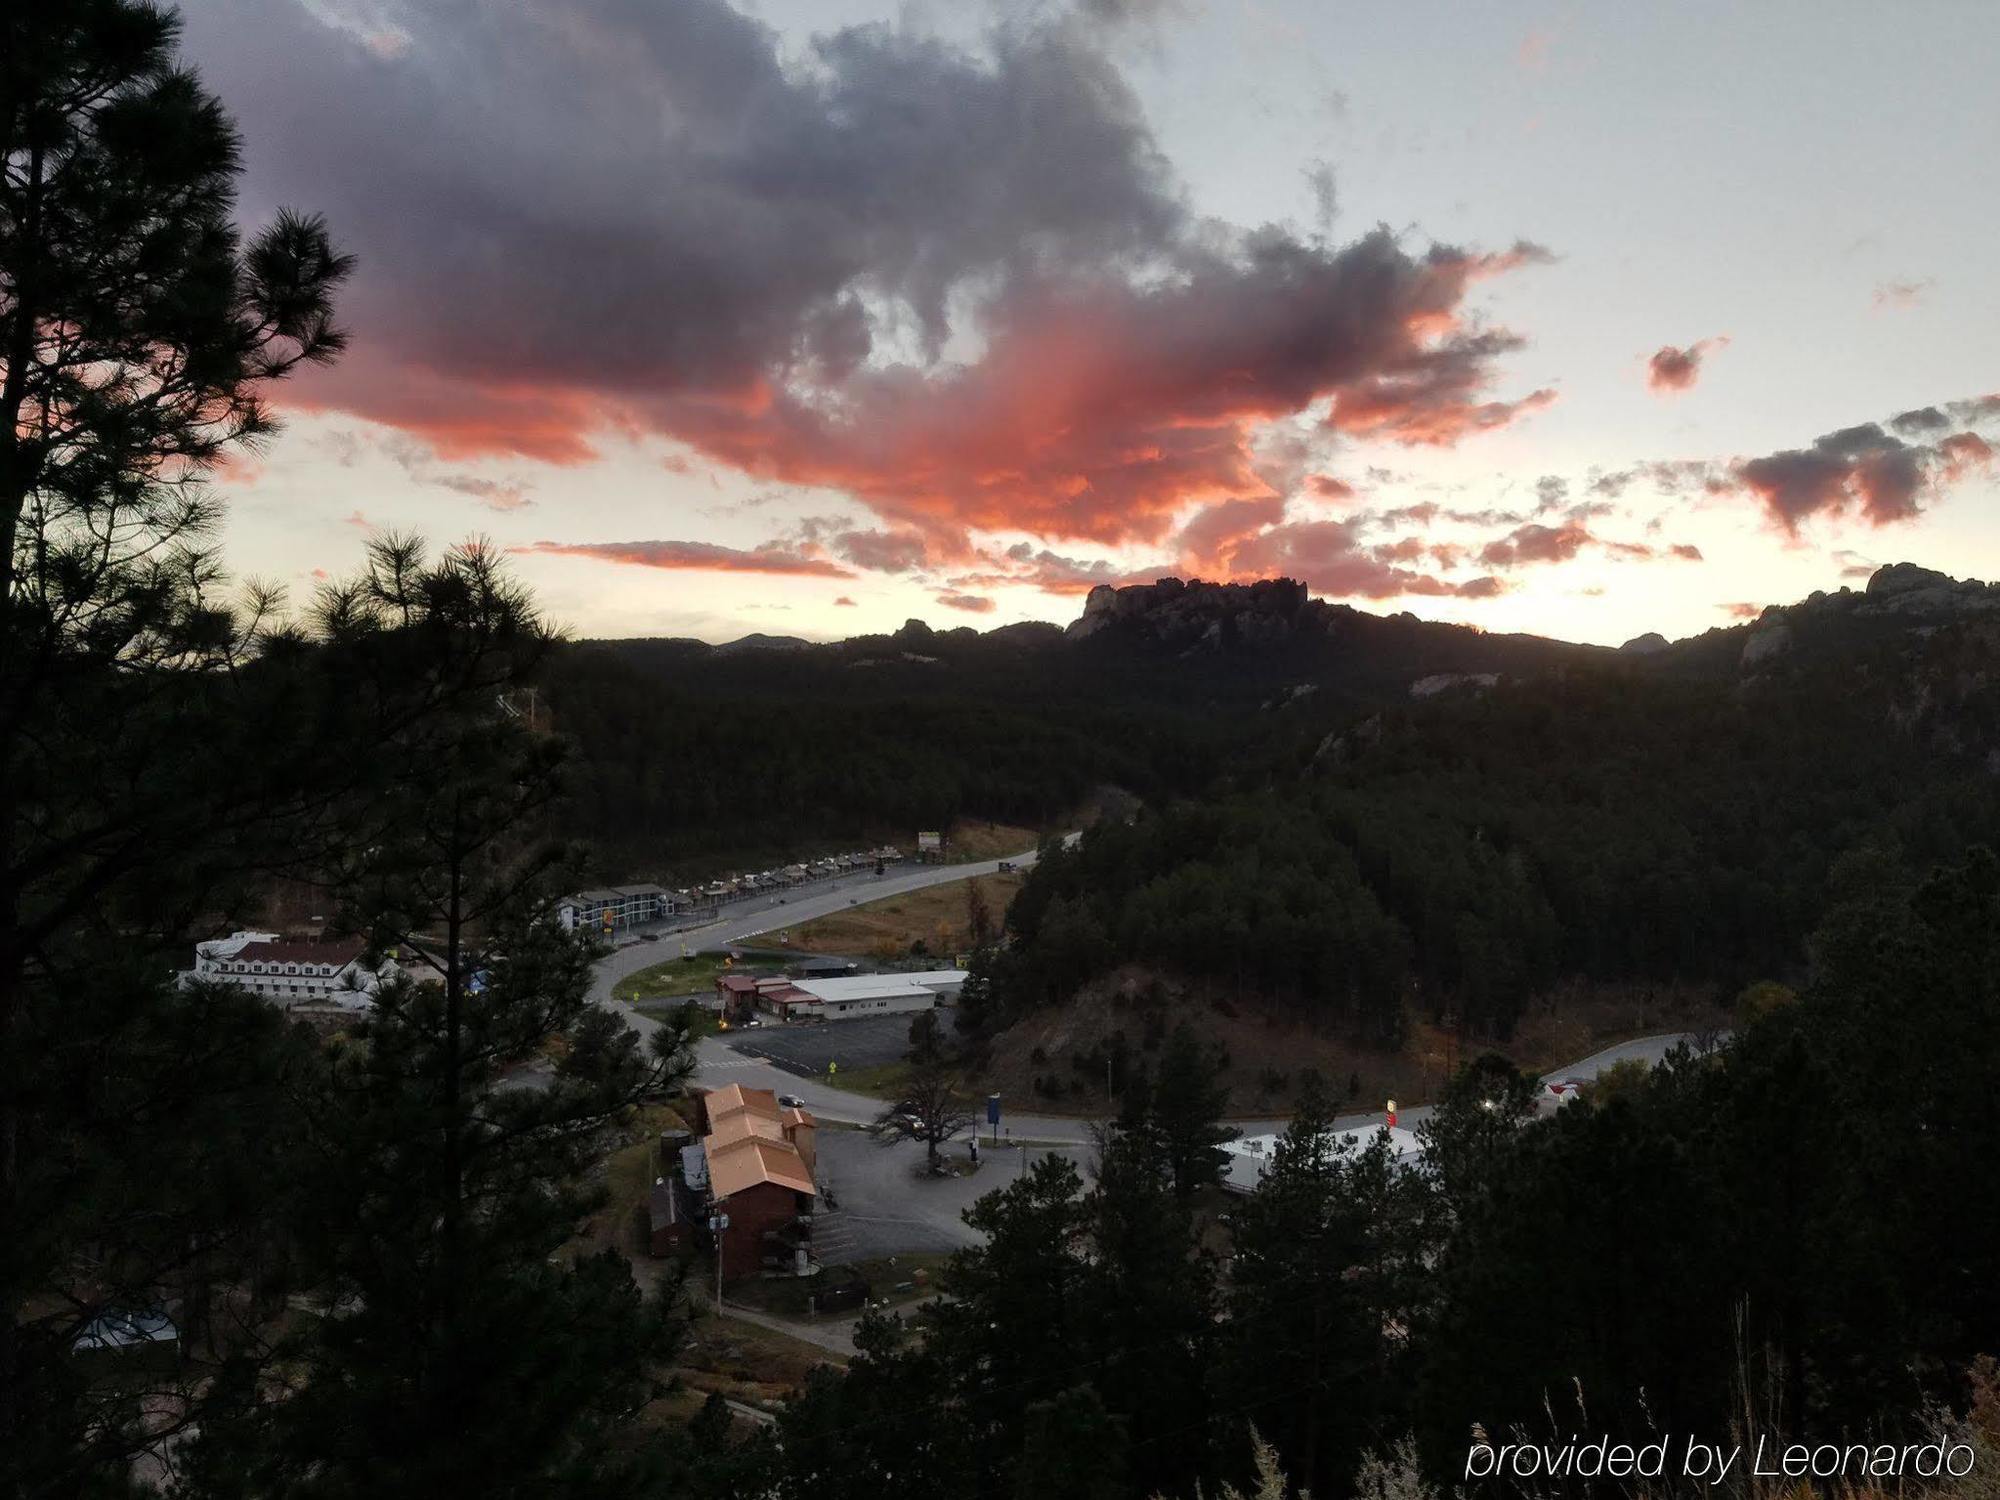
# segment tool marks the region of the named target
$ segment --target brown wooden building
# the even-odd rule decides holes
[[[801,1249],[810,1255],[811,1220],[815,1205],[815,1120],[805,1110],[779,1107],[774,1091],[731,1085],[700,1095],[700,1121],[713,1212],[726,1216],[729,1222],[716,1244],[724,1280],[738,1279],[796,1265]]]

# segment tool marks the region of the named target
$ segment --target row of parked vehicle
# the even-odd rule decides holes
[[[878,848],[827,856],[805,863],[796,863],[774,869],[726,877],[700,887],[674,892],[678,903],[716,902],[736,899],[762,892],[799,886],[812,881],[884,866],[904,859],[904,853],[892,845]]]

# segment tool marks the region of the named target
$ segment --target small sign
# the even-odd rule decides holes
[[[920,831],[917,835],[917,847],[920,852],[936,852],[941,850],[943,844],[942,833],[935,831]]]
[[[1001,1117],[1001,1096],[995,1093],[989,1095],[986,1104],[986,1114],[988,1125],[997,1125]]]

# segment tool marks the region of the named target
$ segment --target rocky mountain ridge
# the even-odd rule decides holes
[[[1071,623],[1020,622],[982,632],[963,625],[940,629],[913,618],[895,632],[817,644],[790,637],[753,636],[714,646],[686,639],[600,643],[621,653],[697,661],[705,658],[788,657],[805,671],[824,666],[952,671],[973,664],[1041,673],[1073,661],[1075,669],[1102,672],[1123,661],[1162,682],[1187,674],[1203,680],[1242,674],[1275,691],[1317,682],[1355,687],[1375,696],[1422,698],[1465,679],[1485,688],[1502,676],[1614,660],[1648,672],[1755,681],[1802,662],[1857,653],[1875,658],[1877,667],[1946,628],[1991,619],[2000,628],[2000,587],[1900,561],[1877,569],[1862,589],[1844,588],[1765,609],[1755,620],[1672,641],[1648,631],[1613,649],[1524,634],[1496,634],[1401,613],[1378,614],[1312,596],[1304,583],[1284,577],[1231,584],[1167,576],[1150,583],[1094,587]]]
[[[1744,636],[1738,665],[1747,673],[1769,666],[1795,648],[1803,632],[1848,621],[1911,630],[1919,639],[1944,625],[2000,614],[2000,585],[1954,577],[1907,562],[1886,565],[1874,571],[1862,591],[1846,588],[1833,592],[1817,592],[1794,604],[1768,606]]]

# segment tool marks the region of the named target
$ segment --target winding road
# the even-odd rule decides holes
[[[631,939],[597,964],[592,999],[621,1015],[643,1039],[659,1029],[659,1024],[613,994],[618,981],[659,961],[683,942],[692,951],[719,951],[767,933],[888,897],[996,872],[1002,862],[1024,869],[1035,863],[1035,852],[1030,851],[1002,860],[928,867],[902,873],[841,878],[834,886],[811,893],[761,897],[734,907],[728,914],[702,926],[663,933],[657,943]],[[884,1109],[881,1099],[837,1088],[738,1053],[716,1036],[697,1043],[697,1081],[712,1088],[732,1082],[799,1096],[814,1115],[831,1122],[854,1124],[872,1123]],[[1691,1035],[1675,1033],[1621,1043],[1546,1074],[1543,1081],[1588,1080],[1618,1061],[1637,1059],[1654,1065]],[[1007,1112],[1002,1124],[1014,1140],[1075,1146],[1091,1141],[1092,1119]],[[1285,1116],[1231,1121],[1246,1136],[1280,1133],[1288,1123]],[[1341,1117],[1335,1127],[1345,1130],[1383,1121],[1380,1111]],[[1430,1106],[1400,1110],[1397,1123],[1414,1128],[1431,1114]]]

